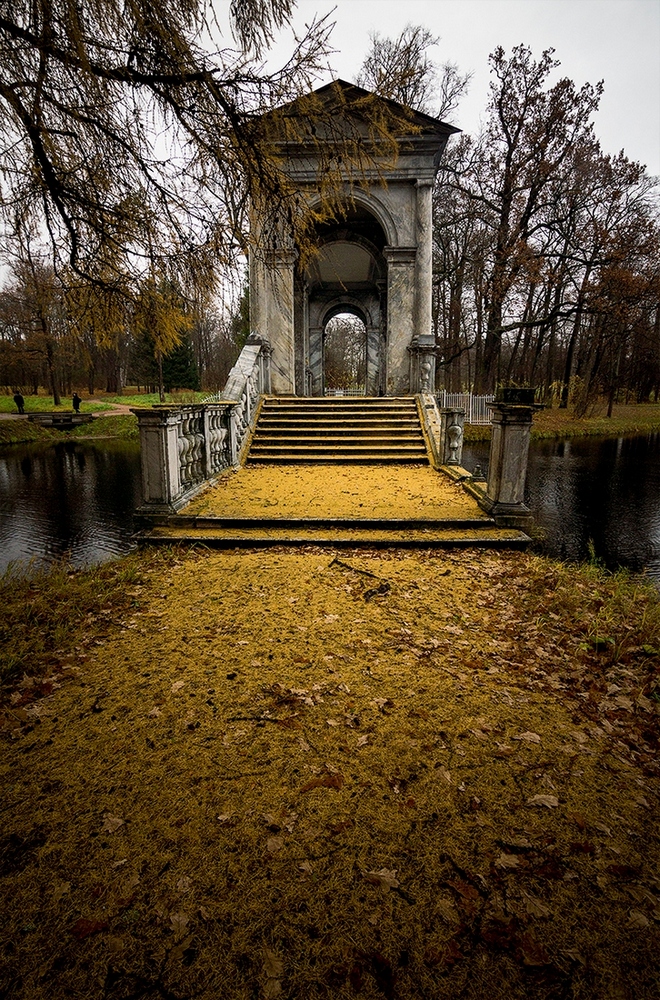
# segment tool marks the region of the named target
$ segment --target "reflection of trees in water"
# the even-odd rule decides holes
[[[325,389],[349,389],[365,391],[366,385],[366,329],[364,323],[354,315],[343,313],[331,319],[327,324],[325,330]]]

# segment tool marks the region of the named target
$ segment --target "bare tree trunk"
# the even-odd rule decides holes
[[[572,371],[575,348],[578,338],[580,330],[586,290],[591,271],[589,266],[585,271],[578,296],[577,307],[572,330],[567,349],[559,408],[567,408],[568,404],[570,380],[572,375]]]
[[[61,399],[55,365],[54,350],[53,344],[51,339],[46,333],[46,356],[49,382],[53,398],[54,406],[60,406]]]
[[[159,349],[157,352],[158,371],[159,381],[158,390],[160,403],[165,403],[165,396],[163,378],[163,368],[162,353]]]
[[[482,375],[483,371],[483,273],[478,270],[475,280],[476,331],[475,338],[474,381],[474,392],[477,394],[484,392]]]

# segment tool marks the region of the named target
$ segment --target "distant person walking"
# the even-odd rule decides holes
[[[81,397],[75,391],[72,398],[73,406],[75,413],[80,413],[80,405],[82,401]]]
[[[17,407],[19,414],[24,414],[24,397],[18,389],[13,396],[14,403]]]

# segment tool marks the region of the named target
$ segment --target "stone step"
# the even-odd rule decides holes
[[[218,515],[200,515],[172,514],[150,515],[150,523],[155,527],[174,527],[178,530],[254,529],[313,530],[340,530],[351,529],[360,530],[401,531],[412,529],[427,531],[471,530],[478,531],[496,527],[494,519],[479,510],[474,516],[458,518],[441,518],[325,517],[229,517]]]
[[[364,464],[387,463],[426,463],[428,458],[414,398],[357,397],[313,398],[269,397],[263,401],[246,464],[265,463],[357,463]]]
[[[424,446],[423,434],[407,431],[403,433],[398,433],[394,439],[388,432],[366,434],[356,429],[347,429],[344,433],[340,433],[335,429],[332,433],[314,429],[310,429],[298,434],[292,430],[280,433],[263,430],[258,430],[253,439],[252,447],[269,443],[294,444],[298,443],[302,446],[307,446],[318,443],[331,447],[356,446],[360,445],[367,446],[372,443],[381,445],[383,441],[391,441],[398,446],[402,444],[414,444],[420,446]]]
[[[344,419],[298,420],[291,419],[287,420],[281,417],[259,417],[259,427],[266,427],[270,430],[291,430],[298,427],[302,430],[318,429],[331,431],[351,428],[367,431],[371,430],[395,432],[413,427],[419,429],[419,420],[412,420],[407,418],[400,420],[361,420],[356,417],[352,417]]]
[[[218,527],[214,528],[198,527],[157,526],[139,533],[134,538],[139,545],[202,544],[209,547],[225,548],[283,546],[309,546],[360,548],[385,548],[395,546],[399,548],[526,548],[531,539],[522,531],[488,526],[483,529],[425,528],[391,529],[375,528],[303,528],[265,527],[257,521],[252,528]]]
[[[423,444],[408,443],[398,446],[390,442],[381,447],[372,445],[352,446],[337,444],[328,445],[321,441],[317,443],[274,443],[254,444],[249,457],[249,461],[268,455],[274,457],[291,456],[302,460],[307,456],[313,460],[319,456],[336,461],[354,458],[372,458],[376,460],[382,456],[394,456],[402,458],[411,458],[421,462],[427,459],[426,452]]]
[[[272,406],[391,406],[401,405],[416,406],[415,396],[396,397],[392,396],[360,396],[322,397],[308,396],[304,397],[286,396],[265,396],[263,405]]]
[[[262,405],[262,412],[277,413],[299,413],[303,412],[344,414],[353,412],[374,414],[403,413],[414,413],[418,411],[415,403],[376,403],[372,405],[356,404],[345,405],[305,402],[298,404],[285,403],[273,405],[266,399]]]
[[[248,458],[246,465],[250,466],[255,465],[335,465],[339,464],[346,465],[413,465],[418,466],[427,464],[427,457],[407,457],[396,454],[355,457],[338,456],[335,458],[321,455],[311,456],[289,455],[266,455]]]

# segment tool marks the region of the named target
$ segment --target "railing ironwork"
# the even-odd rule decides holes
[[[480,425],[489,425],[491,421],[491,411],[488,407],[488,403],[492,403],[495,397],[491,395],[476,396],[471,393],[449,393],[445,389],[435,393],[438,404],[441,408],[463,409],[465,413],[465,423]]]

